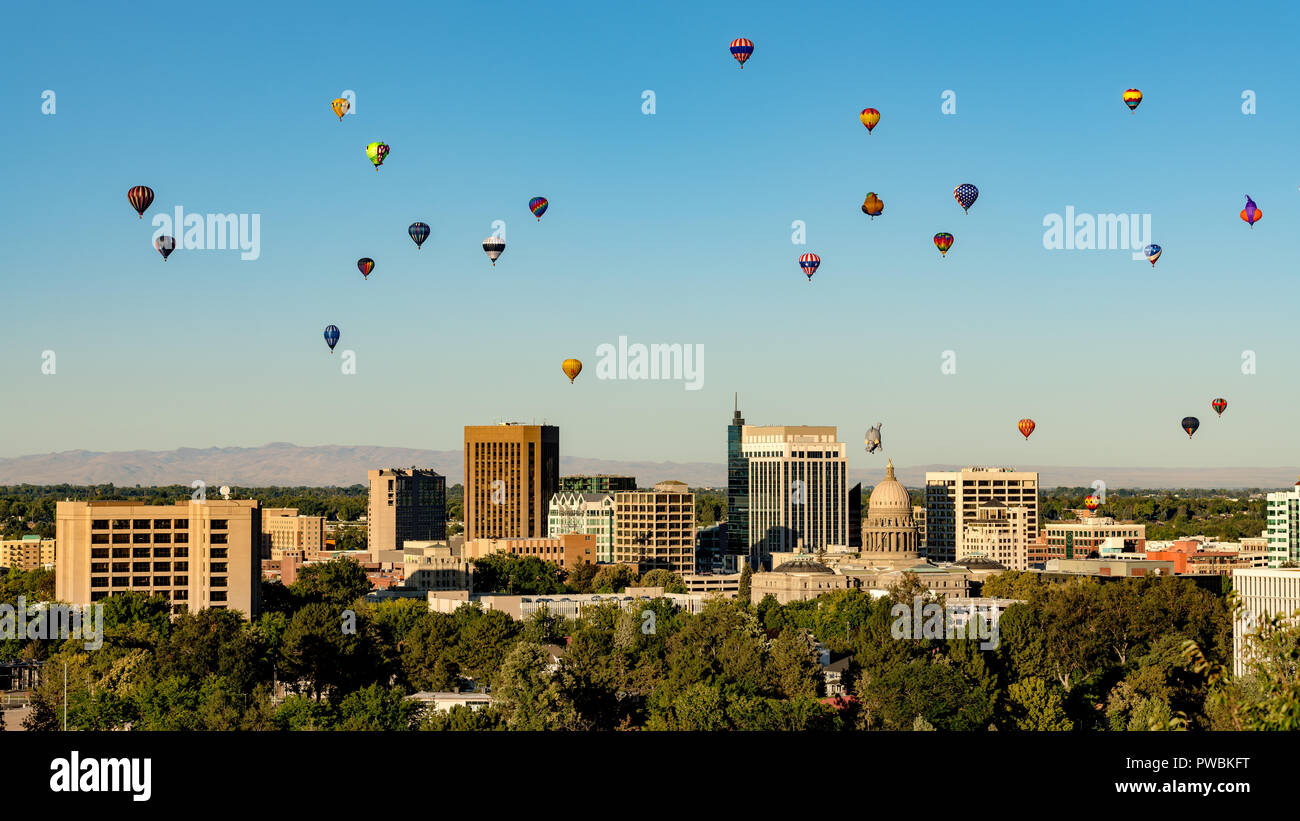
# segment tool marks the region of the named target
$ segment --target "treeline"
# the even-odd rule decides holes
[[[365,575],[353,562],[343,560],[305,568],[294,585],[265,584],[265,613],[250,623],[225,610],[168,618],[166,602],[131,593],[107,599],[104,647],[88,653],[79,642],[29,642],[1,649],[68,667],[68,724],[79,729],[341,729],[958,730],[1012,729],[1035,730],[1260,729],[1300,725],[1294,709],[1279,709],[1277,699],[1296,696],[1290,668],[1280,663],[1277,683],[1264,668],[1255,684],[1224,677],[1232,648],[1226,601],[1175,577],[1049,584],[1032,574],[1007,573],[986,583],[984,594],[1021,598],[1000,620],[996,646],[981,650],[979,638],[895,639],[896,606],[931,600],[914,577],[879,599],[860,591],[838,591],[808,602],[712,600],[695,616],[657,599],[626,610],[612,604],[588,609],[581,620],[563,620],[542,612],[523,622],[467,604],[451,614],[431,613],[421,599],[364,604]],[[425,711],[408,693],[489,687],[495,704],[481,710]],[[62,676],[50,675],[34,695],[30,729],[53,729],[62,722]],[[854,657],[844,676],[851,698],[826,700],[818,649]],[[1296,645],[1297,635],[1279,633],[1282,662]]]
[[[1112,517],[1118,520],[1144,523],[1148,540],[1163,540],[1195,535],[1213,536],[1223,540],[1238,540],[1244,537],[1259,537],[1266,527],[1266,500],[1250,497],[1259,491],[1171,491],[1149,492],[1122,490],[1106,492],[1104,504],[1097,511],[1098,515]],[[1084,508],[1085,499],[1093,491],[1089,488],[1057,489],[1040,496],[1040,523],[1074,518],[1071,510]]]

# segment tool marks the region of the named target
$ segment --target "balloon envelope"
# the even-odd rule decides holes
[[[861,207],[862,211],[873,219],[882,213],[884,205],[882,201],[875,192],[868,192]]]
[[[373,271],[375,264],[373,260],[369,258],[361,258],[357,263],[358,268],[365,278]]]
[[[128,200],[141,219],[144,211],[148,209],[154,198],[154,193],[152,189],[146,186],[135,186],[128,190]]]
[[[1018,422],[1018,429],[1026,439],[1033,433],[1036,427],[1034,420],[1025,417]]]
[[[540,221],[541,216],[546,212],[549,204],[547,199],[540,196],[532,198],[529,202],[529,207],[534,216]]]
[[[1198,418],[1189,416],[1184,418],[1181,423],[1181,427],[1186,431],[1190,439],[1199,427],[1200,424]]]
[[[1212,409],[1215,410],[1216,414],[1221,416],[1228,404],[1226,399],[1222,398],[1216,398],[1211,402]]]
[[[879,111],[873,108],[864,108],[860,114],[860,119],[862,123],[867,129],[869,134],[880,120],[880,115]]]
[[[350,109],[350,102],[345,98],[337,98],[332,101],[331,105],[332,109],[339,118],[340,122]]]
[[[154,242],[155,248],[160,252],[165,262],[170,254],[174,251],[176,241],[174,237],[168,236],[160,236]]]
[[[389,152],[389,146],[382,142],[373,142],[366,147],[366,155],[372,162],[377,170],[383,163]]]
[[[582,369],[582,363],[579,359],[570,358],[563,361],[562,366],[562,370],[565,375],[569,377],[571,385]]]
[[[339,329],[334,325],[328,325],[324,332],[324,337],[327,344],[332,352],[340,337]]]
[[[1129,107],[1132,112],[1142,102],[1143,96],[1139,89],[1129,88],[1123,94],[1123,102]]]
[[[504,250],[505,246],[504,240],[494,237],[490,237],[483,240],[482,247],[494,266],[496,261]]]
[[[940,250],[942,255],[946,257],[946,252],[950,249],[954,242],[954,237],[950,233],[942,232],[934,235],[933,241],[937,249]]]
[[[1094,512],[1100,507],[1100,499],[1095,495],[1090,495],[1086,497],[1084,504],[1087,509]]]
[[[430,234],[430,226],[422,222],[415,222],[410,225],[407,232],[417,245],[417,249],[421,248],[424,241],[426,241]]]
[[[1262,217],[1262,212],[1250,196],[1246,195],[1247,204],[1245,209],[1242,210],[1240,215],[1242,220],[1247,222],[1253,229],[1253,224]]]
[[[812,253],[804,253],[799,260],[799,265],[810,281],[820,264],[820,257]]]

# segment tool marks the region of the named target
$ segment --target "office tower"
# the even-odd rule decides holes
[[[548,535],[553,537],[573,533],[594,535],[596,540],[596,561],[606,563],[613,562],[614,496],[608,493],[591,493],[559,492],[551,498],[548,511]]]
[[[370,488],[367,519],[368,549],[373,561],[380,561],[380,553],[387,551],[400,551],[405,540],[438,541],[446,539],[446,490],[445,477],[432,470],[413,468],[407,469],[369,470],[368,475]]]
[[[300,515],[297,508],[269,508],[262,511],[262,558],[279,561],[287,556],[304,561],[315,559],[325,548],[325,517]]]
[[[261,508],[256,500],[183,501],[170,506],[153,506],[120,501],[57,502],[55,593],[57,600],[78,605],[99,601],[112,594],[131,591],[164,596],[174,613],[221,607],[241,611],[246,617],[257,616],[260,606]]]
[[[498,425],[465,426],[464,456],[465,460],[464,504],[466,541],[481,538],[535,538],[548,536],[548,505],[559,486],[559,427],[503,423]]]
[[[732,421],[727,430],[727,459],[728,479],[727,502],[727,553],[749,556],[751,545],[749,534],[749,487],[748,464],[742,450],[743,429],[746,423],[738,409],[738,395]]]
[[[527,538],[482,538],[464,541],[462,555],[471,561],[498,553],[521,557],[534,557],[542,561],[556,564],[560,569],[571,570],[580,563],[596,564],[596,551],[595,536],[588,534],[571,533],[558,536]],[[487,592],[511,592],[507,591],[482,591]]]
[[[620,492],[614,496],[615,504],[614,562],[636,566],[640,574],[653,569],[667,569],[679,574],[695,573],[695,498],[684,483],[673,481],[657,483],[651,491]]]
[[[1129,522],[1116,522],[1113,518],[1093,516],[1086,519],[1048,522],[1042,526],[1041,550],[1047,558],[1077,559],[1094,557],[1107,540],[1111,540],[1125,552],[1133,553],[1143,550],[1146,537],[1144,524]]]
[[[1024,571],[1029,567],[1028,531],[1026,517],[1026,508],[1019,506],[1008,507],[996,499],[976,505],[976,516],[965,525],[963,538],[955,559],[960,562],[972,559],[985,559],[997,562],[1010,570]]]
[[[965,526],[976,517],[978,505],[996,500],[1008,506],[1022,506],[1027,509],[1025,518],[1030,543],[1038,539],[1038,472],[1019,472],[1009,468],[968,467],[959,471],[927,472],[925,494],[926,518],[926,558],[932,561],[954,561],[957,557]]]
[[[1244,676],[1248,671],[1247,665],[1254,653],[1250,652],[1248,637],[1256,632],[1264,619],[1271,616],[1277,616],[1285,620],[1300,608],[1300,568],[1242,568],[1234,571],[1232,578],[1234,595],[1238,595],[1241,607],[1233,614],[1234,676]]]
[[[851,551],[859,551],[863,548],[862,528],[863,524],[862,509],[862,488],[861,483],[856,483],[848,492],[848,546]]]
[[[637,489],[636,477],[627,476],[603,475],[573,475],[561,477],[559,481],[559,493],[595,493],[606,494],[624,491],[632,491]]]
[[[771,553],[801,550],[815,553],[829,546],[848,546],[848,489],[846,483],[847,460],[844,443],[838,442],[834,426],[746,426],[742,428],[741,452],[748,466],[748,517],[751,565],[769,567]]]
[[[56,540],[52,538],[44,538],[35,534],[28,534],[12,540],[0,540],[0,569],[14,567],[26,571],[53,567],[55,563],[56,549]]]
[[[1266,529],[1264,534],[1267,539],[1269,567],[1278,568],[1287,562],[1300,561],[1300,479],[1291,490],[1266,494]]]

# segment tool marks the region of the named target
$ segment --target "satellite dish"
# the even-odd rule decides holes
[[[223,486],[218,490],[223,499],[229,500],[230,494],[230,488],[227,486]]]

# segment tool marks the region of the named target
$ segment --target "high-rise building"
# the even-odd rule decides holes
[[[1266,494],[1266,529],[1263,534],[1267,538],[1269,567],[1277,568],[1288,562],[1300,561],[1300,479],[1291,490]]]
[[[863,523],[862,490],[861,482],[849,489],[848,498],[848,548],[852,551],[859,551],[863,548],[862,531]]]
[[[52,538],[44,538],[35,534],[28,534],[12,540],[0,540],[0,568],[16,567],[21,570],[30,571],[55,566],[56,540]]]
[[[594,535],[596,539],[596,556],[598,562],[607,563],[613,562],[614,494],[604,493],[559,492],[551,498],[548,516],[548,535],[553,537],[573,533]]]
[[[651,491],[622,492],[615,495],[615,528],[612,561],[637,566],[642,573],[654,569],[666,569],[679,574],[695,573],[695,497],[683,482],[668,481],[657,483]]]
[[[297,508],[267,508],[262,511],[262,559],[279,561],[288,556],[308,561],[318,558],[318,554],[325,550],[324,517],[300,515]]]
[[[1234,641],[1234,675],[1243,677],[1248,671],[1248,665],[1253,655],[1248,637],[1258,630],[1263,619],[1275,615],[1285,620],[1300,609],[1300,568],[1241,568],[1233,572],[1233,591],[1239,598],[1241,607],[1234,613],[1233,637]]]
[[[626,491],[632,491],[637,489],[636,477],[632,476],[602,475],[573,475],[561,477],[559,481],[559,493],[598,493],[605,494]]]
[[[121,501],[57,502],[55,596],[59,601],[80,605],[98,601],[116,593],[134,591],[166,598],[175,612],[228,608],[254,617],[260,609],[261,508],[256,500],[208,500],[204,502],[184,501],[171,506],[153,506]]]
[[[985,559],[997,562],[1009,570],[1023,571],[1029,569],[1028,533],[1025,506],[1008,506],[997,500],[991,500],[977,505],[975,517],[966,524],[956,558],[958,562],[974,559]]]
[[[927,472],[925,494],[926,558],[932,561],[956,561],[966,525],[975,519],[980,504],[996,500],[1009,507],[1018,506],[1025,507],[1029,541],[1038,540],[1038,473],[1003,468],[968,467],[959,471]]]
[[[464,456],[465,460],[464,504],[466,539],[491,538],[540,538],[548,535],[548,506],[559,485],[559,430],[556,426],[503,423],[498,425],[465,426]]]
[[[432,470],[413,468],[407,469],[369,470],[368,475],[370,487],[367,520],[368,549],[373,561],[380,561],[381,552],[401,550],[405,540],[426,541],[438,541],[446,539],[446,478]]]
[[[738,409],[738,395],[732,421],[727,430],[727,466],[728,472],[726,549],[728,553],[749,556],[751,547],[749,535],[749,486],[748,463],[742,451],[742,440],[745,421]]]
[[[742,427],[741,453],[748,466],[748,517],[751,566],[770,567],[770,553],[799,551],[814,552],[833,546],[847,546],[849,542],[847,468],[845,445],[838,440],[835,426],[746,426]]]

